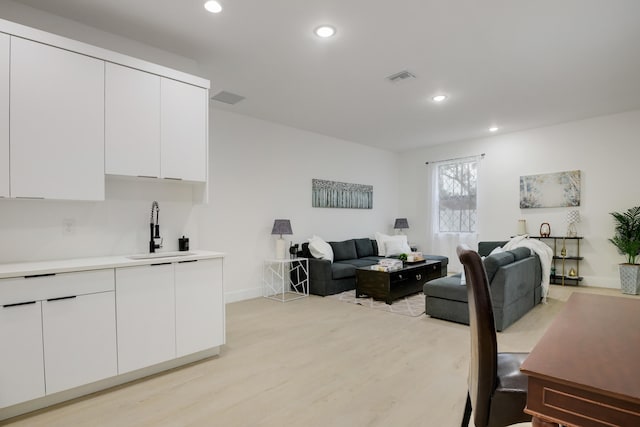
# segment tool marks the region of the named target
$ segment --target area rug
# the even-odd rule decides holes
[[[350,290],[342,293],[328,296],[331,298],[369,308],[407,316],[416,317],[425,313],[425,299],[424,294],[420,292],[400,299],[394,300],[393,304],[389,305],[382,301],[375,300],[367,297],[355,298],[355,290]]]

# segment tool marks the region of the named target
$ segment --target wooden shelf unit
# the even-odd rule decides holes
[[[578,286],[583,279],[580,275],[579,268],[580,262],[584,259],[580,254],[580,242],[585,237],[579,236],[574,237],[560,236],[550,236],[546,237],[538,236],[531,236],[531,238],[542,240],[553,240],[553,246],[546,242],[553,250],[554,255],[553,257],[552,272],[550,276],[550,284],[571,285]],[[569,272],[573,266],[577,275],[570,277]],[[569,241],[569,247],[567,247],[567,241]],[[564,248],[564,255],[562,252]]]

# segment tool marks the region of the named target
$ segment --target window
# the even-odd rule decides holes
[[[472,233],[476,232],[477,214],[477,187],[478,161],[475,157],[450,162],[438,164],[436,172],[437,197],[435,201],[437,205],[437,218],[438,222],[437,229],[441,232],[453,232]]]

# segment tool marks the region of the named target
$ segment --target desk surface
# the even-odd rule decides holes
[[[536,408],[532,399],[550,400],[557,389],[567,388],[561,392],[571,397],[576,393],[584,393],[578,399],[585,401],[587,395],[590,407],[568,411],[579,417],[584,411],[603,406],[600,402],[612,400],[619,401],[625,407],[624,412],[639,413],[640,401],[640,299],[574,293],[522,365],[521,370],[529,376],[529,399],[527,405],[527,412],[557,421],[562,421],[555,417],[548,417],[543,408],[559,405],[541,401]],[[537,386],[541,394],[536,398],[532,392]]]

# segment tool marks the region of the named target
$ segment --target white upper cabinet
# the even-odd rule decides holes
[[[12,36],[11,40],[10,127],[10,158],[11,196],[79,200],[104,200],[104,61],[43,44]]]
[[[0,197],[7,197],[10,195],[9,182],[9,91],[9,71],[10,49],[10,37],[5,34],[0,34]]]
[[[118,175],[160,177],[160,76],[107,62],[105,76],[105,173]]]
[[[208,104],[208,90],[203,88],[165,78],[162,78],[161,85],[161,174],[163,178],[205,182],[207,178],[207,126]]]

